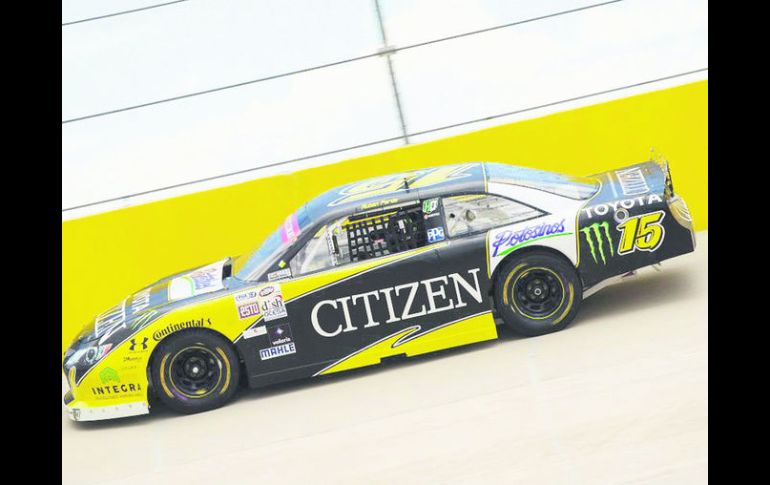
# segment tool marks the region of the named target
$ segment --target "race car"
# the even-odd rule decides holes
[[[232,398],[243,380],[253,389],[289,380],[326,375],[497,338],[499,324],[527,337],[563,330],[574,318],[585,296],[642,268],[695,250],[695,239],[690,215],[683,199],[674,192],[667,162],[648,161],[586,177],[574,177],[498,163],[477,162],[435,167],[366,180],[328,191],[304,204],[250,254],[222,260],[165,278],[131,295],[90,322],[65,351],[63,369],[69,388],[63,399],[71,419],[85,421],[148,414],[151,398],[182,414],[216,409]]]

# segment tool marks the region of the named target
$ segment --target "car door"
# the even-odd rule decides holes
[[[428,241],[425,215],[420,201],[367,213],[355,213],[328,221],[320,225],[289,262],[292,278],[275,283],[286,311],[259,323],[265,327],[244,342],[253,348],[246,358],[251,384],[256,386],[301,377],[326,374],[376,364],[389,357],[415,355],[496,337],[493,324],[484,326],[450,325],[456,321],[465,319],[483,302],[481,280],[473,271],[462,274],[440,264],[437,253],[446,241]]]

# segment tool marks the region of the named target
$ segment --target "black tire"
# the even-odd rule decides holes
[[[188,414],[206,411],[217,408],[228,402],[237,392],[240,375],[239,359],[231,344],[222,336],[206,330],[190,329],[169,336],[160,343],[151,362],[151,378],[156,397],[165,405],[176,412]]]
[[[566,327],[576,315],[582,300],[582,284],[573,266],[565,259],[547,252],[533,251],[512,258],[504,263],[495,280],[495,302],[497,311],[503,320],[514,332],[526,336],[537,336],[557,331]]]

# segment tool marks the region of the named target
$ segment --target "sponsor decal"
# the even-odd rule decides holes
[[[146,350],[148,347],[147,343],[149,339],[145,336],[140,342],[135,338],[130,339],[129,344],[130,342],[129,349],[131,351],[139,351]]]
[[[105,344],[105,345],[90,347],[85,351],[84,358],[85,362],[89,364],[93,364],[101,359],[109,352],[112,347],[112,344]]]
[[[244,339],[252,338],[257,336],[264,335],[267,333],[266,327],[262,325],[254,327],[244,330],[242,334]]]
[[[113,397],[119,397],[123,395],[140,392],[142,391],[141,384],[135,383],[125,383],[117,385],[109,385],[93,387],[91,389],[92,393],[97,399],[101,399]]]
[[[183,329],[210,326],[212,325],[210,318],[200,318],[198,319],[194,319],[178,323],[170,324],[164,328],[153,333],[153,338],[155,341],[159,341],[166,336],[170,334]]]
[[[407,321],[413,318],[467,306],[465,299],[470,298],[482,304],[482,296],[478,278],[479,267],[468,271],[468,279],[463,275],[455,273],[364,293],[347,296],[333,300],[321,300],[311,310],[311,322],[314,329],[320,336],[330,338],[345,332],[358,331],[361,327],[366,328],[394,322]],[[363,305],[367,318],[367,322],[352,322],[350,305],[354,306]],[[388,319],[383,322],[374,320],[372,305],[377,305],[384,311],[377,313],[384,315],[387,311]],[[421,305],[418,309],[414,303],[417,293],[426,296],[428,305]]]
[[[296,353],[295,343],[291,342],[286,344],[271,347],[259,350],[260,360],[266,360]]]
[[[268,281],[274,281],[289,278],[291,278],[292,275],[290,267],[276,271],[267,274]]]
[[[565,218],[558,222],[545,222],[520,229],[514,230],[504,230],[496,234],[491,244],[493,249],[492,254],[493,257],[503,256],[511,252],[521,246],[534,242],[534,241],[551,237],[571,235],[571,232],[565,232]]]
[[[327,246],[327,250],[330,257],[331,265],[333,267],[338,265],[337,251],[334,245],[333,234],[331,230],[327,230],[325,236]]]
[[[260,314],[259,304],[257,300],[257,289],[250,289],[234,295],[234,300],[237,310],[240,319],[255,317]]]
[[[445,239],[444,229],[440,227],[436,227],[428,230],[427,232],[428,242],[430,243],[437,242],[441,241]]]
[[[662,224],[665,214],[662,210],[627,218],[615,228],[621,232],[621,237],[617,252],[621,255],[629,254],[637,250],[652,252],[658,249],[661,245],[665,237],[665,230]]]
[[[222,279],[223,269],[226,259],[211,264],[195,270],[182,276],[176,277],[170,283],[168,289],[168,295],[169,301],[183,299],[198,295],[212,292],[223,288]]]
[[[106,384],[112,381],[120,383],[120,378],[118,374],[114,369],[110,368],[105,368],[100,372],[99,376],[102,383]]]
[[[620,183],[624,195],[628,196],[644,194],[649,192],[650,190],[645,177],[642,171],[638,166],[633,168],[617,170],[615,173]]]
[[[428,214],[432,213],[437,210],[438,206],[438,198],[432,198],[434,199],[429,199],[424,201],[422,206],[424,214]]]
[[[292,341],[292,335],[290,326],[289,322],[276,325],[266,327],[266,332],[269,338],[270,344],[273,346],[280,345],[288,343]]]
[[[662,210],[631,217],[627,212],[621,209],[617,213],[619,217],[619,223],[615,228],[620,234],[620,240],[617,249],[617,255],[625,255],[638,250],[652,252],[658,249],[662,244],[665,237],[665,229],[662,223],[666,213]],[[600,223],[594,223],[579,230],[585,236],[593,261],[598,264],[600,258],[602,264],[606,264],[607,258],[615,255],[615,244],[609,222],[605,221]]]
[[[296,214],[290,214],[284,222],[280,233],[282,241],[285,243],[291,243],[296,240],[300,233],[300,229],[297,218]]]
[[[258,290],[257,301],[259,308],[265,322],[281,318],[287,316],[287,311],[283,301],[283,297],[279,283],[265,285]]]
[[[598,223],[594,223],[579,230],[585,237],[594,262],[598,264],[597,252],[602,261],[602,264],[606,264],[606,258],[605,247],[608,247],[610,256],[614,256],[613,242],[608,221]]]
[[[611,211],[615,212],[621,209],[627,210],[636,207],[641,207],[655,203],[662,203],[663,201],[659,195],[655,194],[651,194],[644,196],[640,196],[635,198],[625,199],[599,204],[581,209],[589,220],[595,216],[605,216]]]

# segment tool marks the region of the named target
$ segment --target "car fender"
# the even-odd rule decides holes
[[[257,286],[229,291],[212,296],[206,300],[192,302],[163,314],[122,341],[115,344],[104,344],[110,346],[104,357],[75,381],[74,373],[68,376],[68,382],[74,399],[90,407],[111,406],[142,401],[146,403],[148,395],[148,369],[157,346],[168,337],[182,331],[193,328],[203,328],[220,334],[230,342],[234,342],[241,333],[260,317],[240,318],[236,301],[236,296],[267,284]]]

